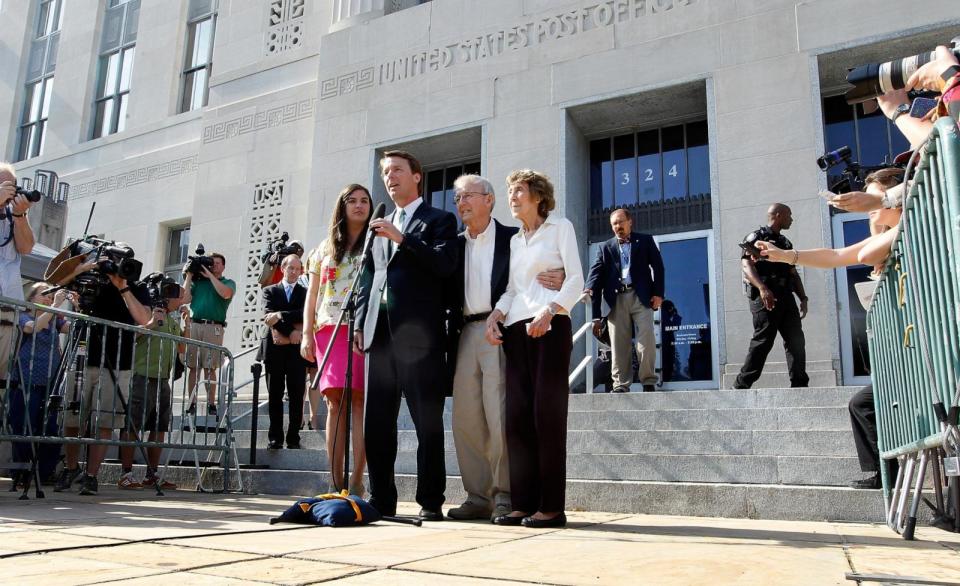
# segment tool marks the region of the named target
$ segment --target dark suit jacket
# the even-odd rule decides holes
[[[282,282],[263,288],[262,293],[264,304],[264,313],[280,312],[281,320],[273,326],[278,332],[286,336],[290,335],[298,324],[303,324],[303,313],[307,293],[307,289],[298,283],[294,287],[288,303]],[[276,357],[276,350],[288,348],[274,345],[269,329],[266,335],[262,340],[257,360],[266,361]],[[299,353],[299,345],[289,345],[296,348]]]
[[[505,291],[508,283],[510,255],[510,239],[518,232],[518,228],[504,226],[496,220],[492,220],[495,224],[495,239],[492,272],[490,278],[491,302],[494,307]],[[451,331],[458,335],[463,326],[463,311],[465,292],[465,266],[466,236],[461,234],[457,240],[458,261],[456,270],[451,281],[454,293],[452,297],[451,316]],[[456,345],[452,351],[456,354]]]
[[[370,255],[365,259],[364,272],[358,297],[356,328],[363,331],[364,349],[368,351],[373,341],[378,319],[387,318],[391,337],[400,349],[411,346],[419,348],[442,349],[445,336],[445,283],[457,267],[456,220],[454,214],[431,207],[425,200],[408,221],[404,231],[404,240],[391,257],[390,250],[391,240],[380,237],[375,238]],[[380,301],[384,286],[388,291],[389,304],[386,316],[380,316]],[[387,218],[392,221],[395,211]]]
[[[634,292],[645,306],[649,307],[651,296],[664,297],[664,268],[661,255],[652,236],[635,232],[630,234],[631,249],[630,272]],[[608,306],[613,309],[617,296],[616,291],[620,285],[622,266],[617,238],[613,237],[601,245],[590,271],[584,288],[593,291],[593,315],[598,318],[601,314],[601,299],[606,300]]]

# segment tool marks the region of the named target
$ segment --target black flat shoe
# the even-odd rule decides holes
[[[435,511],[424,508],[422,508],[419,513],[419,517],[424,521],[444,521],[444,516],[442,511]]]
[[[268,445],[268,449],[273,450],[282,449],[284,445],[280,442],[270,442]]]
[[[530,528],[543,528],[564,527],[566,524],[566,520],[565,513],[561,513],[549,519],[537,519],[531,516],[522,518],[522,526]]]
[[[520,526],[522,521],[524,517],[505,515],[495,517],[491,521],[494,525],[508,526]]]
[[[855,481],[850,484],[851,488],[858,489],[863,489],[867,490],[872,489],[878,489],[882,487],[881,479],[879,474],[867,478]]]

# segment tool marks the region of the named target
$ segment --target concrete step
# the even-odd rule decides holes
[[[842,406],[820,407],[772,408],[692,409],[628,410],[603,409],[588,411],[571,411],[568,415],[568,430],[686,430],[690,431],[709,430],[832,430],[839,431],[849,429],[849,416],[846,404]],[[398,430],[415,430],[415,425],[406,410],[402,408],[398,421]],[[248,416],[232,420],[234,431],[251,429],[252,419]],[[269,426],[269,416],[261,414],[258,419],[258,430],[266,430]],[[447,410],[442,418],[446,430],[452,429],[452,416]],[[197,419],[197,426],[213,425],[213,419],[201,417]],[[180,429],[184,423],[178,415],[173,420],[173,429]]]
[[[647,454],[670,455],[789,455],[849,456],[855,454],[852,431],[709,430],[695,432],[668,430],[645,431],[639,430],[613,431],[570,430],[567,437],[567,454]],[[325,433],[304,430],[300,434],[303,450],[325,450]],[[398,431],[398,449],[404,451],[416,450],[418,443],[414,430]],[[246,430],[235,432],[234,436],[238,449],[247,450],[250,444],[251,432]],[[455,453],[454,437],[450,430],[445,435],[445,451]],[[264,447],[268,444],[267,431],[257,431],[257,446]],[[173,441],[179,440],[181,434],[173,433]],[[189,440],[190,434],[184,434],[185,439]]]
[[[883,502],[881,492],[835,487],[795,485],[584,480],[568,479],[566,491],[567,509],[611,512],[618,513],[791,520],[867,522],[883,522]],[[244,493],[291,495],[291,502],[300,496],[309,496],[330,491],[330,478],[328,472],[277,470],[242,470]],[[194,490],[198,483],[193,467],[170,467],[167,471],[167,478],[179,485],[182,490]],[[466,498],[459,477],[448,475],[445,510],[462,502]],[[415,501],[416,477],[398,473],[396,480],[400,501]],[[204,487],[219,488],[222,484],[222,468],[211,468],[204,471]],[[115,483],[119,474],[119,465],[105,463],[100,472],[101,483]],[[230,489],[238,490],[237,474],[233,470]],[[150,491],[143,491],[144,498],[152,498]],[[136,476],[142,475],[142,467],[137,467]]]
[[[821,360],[819,361],[806,361],[806,368],[808,372],[815,371],[825,371],[835,369],[831,360]],[[788,373],[786,361],[772,362],[765,362],[763,373]],[[743,363],[727,363],[724,367],[724,374],[732,374],[736,375],[742,369]]]
[[[790,386],[790,379],[788,374],[784,372],[768,372],[765,368],[763,373],[757,381],[753,384],[753,388],[759,389],[772,388],[781,388]],[[816,371],[808,369],[807,373],[809,378],[809,387],[833,387],[839,384],[839,374],[834,370],[824,370]],[[737,373],[724,373],[722,378],[721,389],[732,389]]]
[[[579,479],[655,481],[672,482],[721,482],[759,484],[791,484],[843,486],[849,482],[851,471],[859,470],[857,458],[849,456],[708,455],[641,454],[567,454],[567,477]],[[257,449],[257,464],[284,470],[330,470],[326,450]],[[417,454],[415,450],[400,450],[397,455],[395,470],[398,474],[415,474],[417,470]],[[447,474],[460,474],[455,452],[447,451],[444,456]],[[238,453],[241,464],[248,464],[248,450],[242,450]]]

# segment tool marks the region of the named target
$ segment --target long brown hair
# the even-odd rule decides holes
[[[339,264],[347,253],[347,241],[348,235],[347,231],[346,208],[347,199],[354,191],[361,190],[365,193],[370,203],[370,208],[361,233],[366,233],[373,211],[372,198],[368,189],[360,184],[353,183],[346,186],[338,195],[337,204],[331,219],[324,254],[333,256],[335,261]],[[360,236],[349,251],[355,254],[362,250],[364,239]]]

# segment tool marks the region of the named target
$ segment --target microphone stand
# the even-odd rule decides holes
[[[338,412],[337,429],[343,421],[345,425],[344,466],[344,485],[350,487],[350,451],[352,407],[353,334],[355,330],[356,314],[356,298],[363,269],[364,260],[371,252],[375,231],[370,229],[360,256],[360,267],[341,306],[339,316],[314,378],[310,386],[311,391],[317,388],[327,366],[335,340],[346,319],[348,349],[341,408]],[[422,526],[422,521],[418,518],[413,519],[393,516],[383,516],[381,520],[418,526]],[[332,476],[334,454],[328,454]],[[336,449],[336,439],[339,434],[335,432],[334,449]]]

